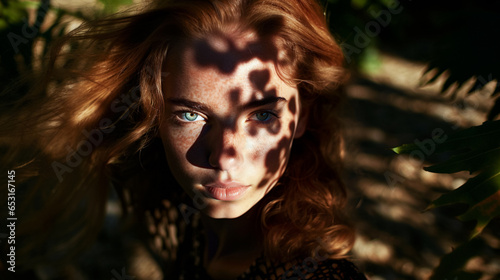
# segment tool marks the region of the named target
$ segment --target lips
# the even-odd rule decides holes
[[[204,187],[209,196],[215,199],[225,201],[231,201],[236,200],[242,197],[246,192],[250,186],[241,184],[237,182],[218,182],[204,185]]]

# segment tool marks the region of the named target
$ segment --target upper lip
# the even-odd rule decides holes
[[[218,181],[208,184],[204,185],[207,187],[224,188],[232,188],[243,187],[248,186],[237,182],[232,181],[228,182],[223,182]]]

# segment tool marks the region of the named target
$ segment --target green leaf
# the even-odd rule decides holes
[[[472,237],[477,236],[493,218],[500,215],[500,171],[498,167],[489,170],[485,170],[475,177],[468,180],[467,182],[457,189],[449,193],[443,195],[434,201],[432,203],[429,208],[432,208],[457,203],[464,203],[469,205],[468,210],[458,218],[464,221],[477,220],[476,225],[472,233]]]
[[[478,174],[469,180],[456,190],[443,195],[431,203],[428,209],[441,206],[458,203],[464,203],[470,206],[466,212],[457,218],[466,221],[473,220],[477,221],[471,237],[477,236],[493,218],[500,216],[500,120],[486,122],[481,125],[456,132],[448,136],[440,145],[428,139],[421,141],[416,140],[415,143],[403,145],[392,150],[399,154],[410,154],[416,151],[424,152],[422,143],[426,143],[427,153],[430,149],[435,153],[451,152],[453,156],[443,162],[424,168],[425,170],[436,173],[453,173],[463,171],[467,171]]]
[[[486,121],[481,125],[458,131],[446,137],[446,139],[442,144],[436,145],[436,149],[433,153],[439,153],[449,151],[457,151],[467,149],[484,149],[487,147],[498,147],[500,144],[500,120],[495,121]],[[401,146],[393,148],[393,151],[399,154],[408,154],[421,148],[412,142],[411,144],[405,144]]]
[[[484,243],[481,239],[475,238],[463,244],[451,252],[443,257],[439,265],[434,271],[433,275],[431,276],[430,280],[440,280],[447,279],[451,280],[460,279],[478,279],[481,277],[481,273],[473,273],[462,271],[461,268],[466,264],[468,260],[474,256],[479,254],[484,247]]]
[[[468,128],[457,132],[451,135],[443,144],[438,146],[437,152],[447,151],[454,150],[462,149],[466,147],[479,149],[484,148],[482,145],[494,146],[498,146],[500,142],[500,121],[498,120],[496,121],[487,121],[482,124],[478,126]]]
[[[477,220],[477,223],[472,233],[472,237],[474,237],[481,233],[483,230],[494,217],[500,216],[500,208],[499,204],[500,198],[500,190],[489,196],[485,199],[471,207],[467,212],[458,218],[465,221],[470,220]],[[497,187],[500,180],[497,177]]]
[[[412,152],[413,151],[419,150],[419,148],[414,144],[403,144],[403,145],[396,147],[392,149],[395,153],[400,154],[408,154]]]

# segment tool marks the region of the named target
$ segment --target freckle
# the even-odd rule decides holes
[[[256,152],[252,154],[251,159],[253,161],[257,161],[261,155],[261,153],[257,152]]]
[[[178,135],[173,135],[171,139],[172,144],[176,146],[181,149],[188,149],[193,143],[197,137],[198,135],[196,129],[191,129],[181,135],[177,134]]]

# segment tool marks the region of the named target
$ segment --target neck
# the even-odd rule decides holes
[[[208,261],[212,258],[240,252],[250,248],[253,249],[257,248],[262,249],[262,234],[260,224],[260,215],[253,209],[252,209],[238,218],[230,219],[215,219],[202,214],[202,220],[206,230],[207,252]]]
[[[227,279],[235,278],[247,270],[253,262],[261,253],[263,249],[262,240],[262,233],[260,225],[260,215],[255,206],[242,216],[232,219],[215,219],[202,214],[202,220],[204,224],[206,232],[206,244],[204,256],[204,265],[208,273],[213,277],[217,279],[225,279],[227,274],[231,276]],[[231,268],[229,272],[227,268]]]

